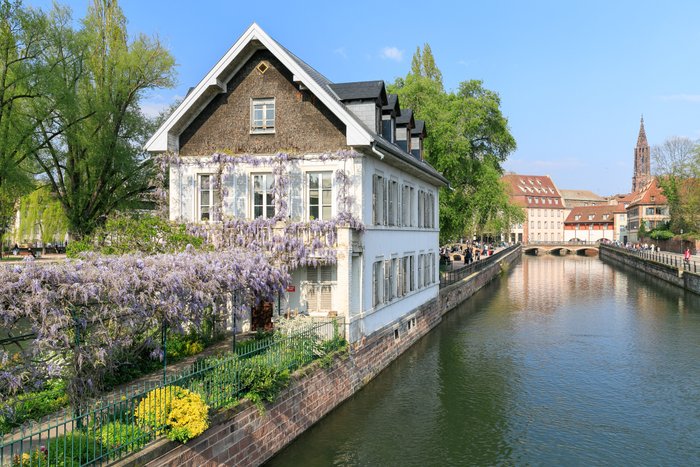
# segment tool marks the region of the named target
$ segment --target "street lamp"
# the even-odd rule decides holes
[[[683,254],[683,241],[682,237],[683,233],[683,229],[681,227],[680,232],[681,237],[680,240],[680,253]]]

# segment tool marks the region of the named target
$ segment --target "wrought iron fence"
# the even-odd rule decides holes
[[[452,271],[445,271],[440,273],[440,288],[445,287],[461,280],[465,277],[474,273],[496,262],[513,250],[520,247],[519,243],[518,245],[514,245],[499,251],[488,257],[483,257],[479,260]]]
[[[146,422],[136,412],[164,413],[167,401],[172,399],[174,391],[188,390],[200,395],[208,407],[214,410],[232,406],[240,398],[248,392],[251,379],[260,367],[292,371],[305,365],[340,345],[345,340],[343,319],[323,319],[299,326],[288,334],[276,332],[263,338],[240,343],[234,351],[220,357],[204,358],[197,361],[188,369],[168,377],[164,382],[144,382],[113,393],[89,404],[89,409],[77,415],[66,410],[41,423],[36,423],[4,436],[0,443],[0,466],[63,466],[103,464],[139,450],[146,444],[162,434],[166,427],[166,417],[155,415]],[[157,398],[153,396],[153,390],[161,390]]]
[[[632,249],[610,245],[607,245],[608,248],[615,249],[631,254],[633,254],[642,258],[660,263],[677,268],[677,269],[697,273],[700,268],[698,266],[698,262],[694,260],[685,261],[682,255],[666,252]]]

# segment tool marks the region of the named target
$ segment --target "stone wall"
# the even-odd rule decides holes
[[[678,268],[648,259],[640,257],[632,253],[612,247],[601,245],[599,255],[600,259],[604,261],[633,268],[692,292],[700,295],[700,274],[682,270]]]
[[[369,382],[399,356],[438,324],[444,314],[457,306],[520,258],[521,250],[517,249],[500,261],[442,290],[439,297],[423,305],[397,322],[391,323],[352,347],[349,352],[338,355],[328,368],[317,363],[294,374],[290,385],[281,392],[275,403],[268,405],[263,413],[246,401],[236,408],[220,412],[213,417],[211,426],[204,434],[184,445],[164,440],[155,441],[144,450],[120,461],[117,466],[216,466],[220,465],[253,466],[263,463],[337,406]]]

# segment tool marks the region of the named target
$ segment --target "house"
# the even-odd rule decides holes
[[[593,242],[605,239],[611,241],[615,240],[615,213],[618,208],[618,205],[599,205],[597,206],[581,206],[573,207],[564,222],[564,241],[580,241]]]
[[[639,233],[640,227],[643,223],[647,232],[671,220],[666,196],[664,194],[656,178],[652,177],[643,184],[638,192],[633,193],[632,198],[626,210],[627,212],[629,242],[637,242],[641,240]]]
[[[422,158],[422,139],[426,133],[424,122],[419,127],[410,109],[401,109],[397,95],[388,95],[383,81],[333,83],[272,38],[256,24],[252,24],[189,94],[146,144],[146,150],[169,160],[169,215],[172,220],[233,227],[230,241],[244,247],[263,247],[284,237],[279,250],[296,249],[297,259],[289,264],[292,281],[280,302],[280,311],[295,310],[315,316],[339,316],[345,318],[350,343],[411,317],[412,312],[438,296],[438,189],[448,181]]]
[[[507,174],[501,177],[508,190],[511,202],[524,208],[527,217],[523,224],[513,226],[507,236],[511,241],[536,242],[552,242],[563,241],[563,224],[565,217],[565,206],[561,194],[552,180],[549,176],[531,175]]]

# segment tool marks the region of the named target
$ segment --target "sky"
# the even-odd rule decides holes
[[[673,135],[700,139],[700,1],[605,0],[504,1],[406,1],[397,3],[357,0],[348,2],[322,1],[283,1],[249,2],[225,0],[120,0],[120,4],[128,20],[128,34],[157,35],[177,61],[177,86],[156,91],[147,96],[142,106],[145,112],[155,114],[195,86],[253,21],[259,24],[268,34],[334,82],[384,79],[388,84],[408,73],[412,56],[418,46],[429,43],[447,90],[455,90],[462,81],[477,79],[501,97],[501,107],[518,146],[505,163],[505,170],[528,175],[549,175],[560,189],[587,189],[603,196],[631,191],[635,147],[642,114],[650,146],[660,145]],[[72,7],[76,21],[83,17],[91,0],[65,0],[59,3]],[[51,0],[24,0],[24,4],[48,10]]]

